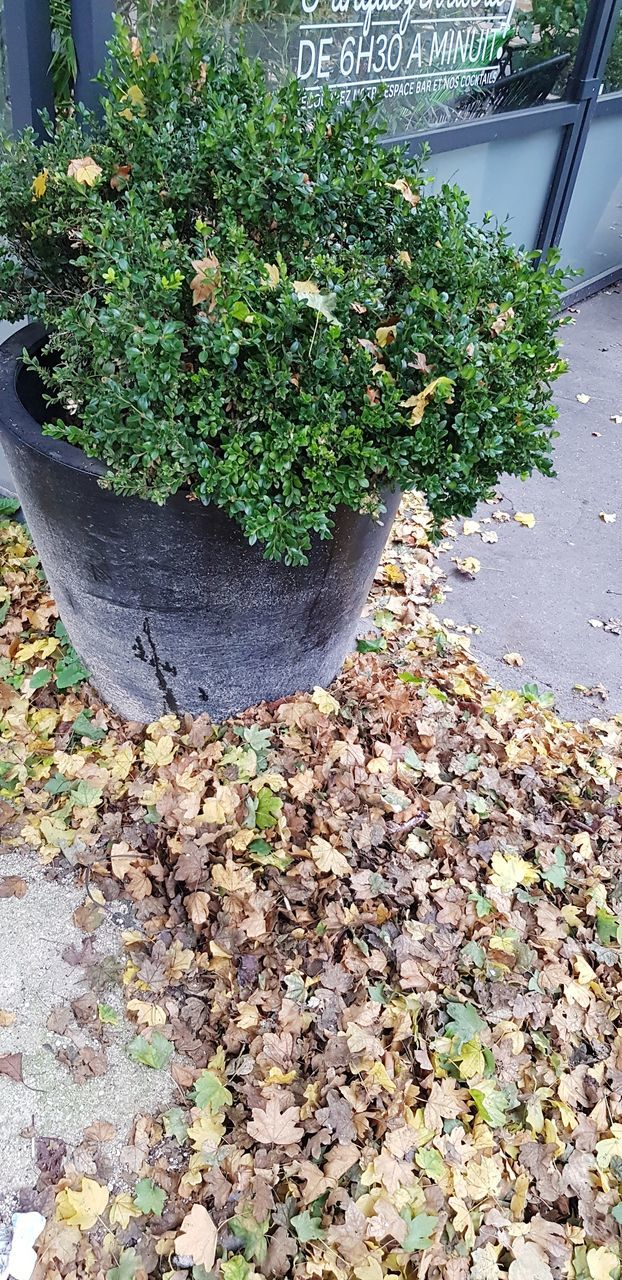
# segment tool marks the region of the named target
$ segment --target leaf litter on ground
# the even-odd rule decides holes
[[[34,846],[53,877],[69,861],[103,910],[128,905],[127,958],[120,986],[137,1033],[126,1049],[146,1070],[171,1072],[179,1101],[162,1116],[138,1116],[117,1181],[104,1179],[96,1134],[89,1142],[89,1167],[82,1172],[63,1143],[48,1155],[27,1206],[46,1215],[35,1280],[114,1280],[297,1277],[517,1280],[532,1277],[617,1280],[621,1259],[622,1105],[620,807],[622,719],[562,723],[540,695],[497,690],[471,659],[463,636],[438,624],[428,607],[442,599],[441,575],[428,542],[428,519],[415,498],[400,513],[370,603],[387,643],[385,651],[352,655],[334,686],[254,709],[226,724],[169,715],[144,729],[113,717],[86,683],[32,682],[31,671],[55,668],[56,612],[23,527],[2,523],[5,617],[0,634],[1,819],[7,844]]]

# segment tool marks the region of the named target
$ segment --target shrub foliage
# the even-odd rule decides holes
[[[6,143],[0,170],[0,313],[4,319],[39,318],[48,330],[50,359],[39,369],[51,402],[46,433],[69,441],[108,466],[106,482],[117,492],[162,502],[179,490],[225,509],[269,556],[303,563],[314,532],[329,537],[336,504],[381,515],[383,489],[423,489],[436,518],[468,513],[503,473],[550,472],[551,382],[561,370],[554,315],[564,277],[552,264],[536,267],[493,221],[474,226],[465,195],[455,186],[431,193],[419,160],[380,143],[371,104],[360,100],[344,110],[329,96],[311,113],[295,80],[267,88],[262,67],[239,54],[205,54],[191,4],[185,3],[175,36],[157,49],[118,23],[104,80],[104,110],[100,121],[79,110],[58,120],[40,147],[30,132]]]

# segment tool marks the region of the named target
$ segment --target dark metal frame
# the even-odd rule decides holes
[[[49,69],[52,54],[48,0],[4,0],[4,28],[7,52],[9,86],[13,127],[16,131],[30,126],[40,135],[42,131],[39,112],[44,109],[53,115],[53,95]]]
[[[419,151],[425,142],[433,155],[503,139],[519,138],[545,130],[560,129],[560,144],[535,247],[543,251],[559,243],[577,179],[591,123],[605,116],[622,114],[622,91],[599,97],[607,59],[622,6],[622,0],[591,0],[565,100],[425,130],[397,138],[412,152]],[[31,124],[40,133],[39,110],[54,110],[49,72],[51,48],[48,0],[4,0],[4,16],[13,121],[15,130]],[[92,81],[102,63],[106,42],[112,29],[113,0],[72,0],[73,30],[78,65],[77,98],[96,109],[100,90]],[[612,281],[616,273],[607,272],[605,277],[577,285],[572,291],[573,298]]]

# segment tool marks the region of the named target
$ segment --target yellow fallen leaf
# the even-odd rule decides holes
[[[481,569],[481,563],[476,557],[469,556],[467,557],[452,557],[453,561],[456,565],[457,569],[463,574],[470,577],[474,577]]]
[[[152,1027],[163,1026],[167,1020],[166,1010],[162,1007],[136,998],[129,1001],[127,1005],[127,1009],[130,1014],[134,1014],[139,1024]]]
[[[519,856],[512,854],[505,854],[498,851],[493,853],[491,862],[492,868],[491,883],[503,893],[512,893],[519,885],[528,886],[538,880],[539,874],[534,866]]]
[[[13,1012],[0,1009],[0,1028],[5,1028],[13,1025],[16,1019],[16,1014]]]
[[[175,755],[175,744],[172,737],[165,734],[156,741],[146,740],[143,751],[143,756],[146,763],[155,767],[162,767],[171,763]]]
[[[589,834],[588,832],[584,831],[575,834],[572,838],[572,843],[580,859],[591,860],[593,857],[593,851]]]
[[[405,582],[405,575],[402,569],[395,565],[391,564],[386,564],[383,568],[384,579],[392,585],[403,585]]]
[[[188,1129],[188,1137],[197,1152],[212,1153],[218,1149],[225,1131],[225,1124],[221,1118],[207,1111],[199,1113]]]
[[[131,1193],[123,1193],[116,1196],[111,1203],[109,1213],[109,1222],[111,1226],[119,1226],[123,1230],[127,1229],[133,1217],[141,1217],[141,1211],[135,1207]]]
[[[522,526],[528,528],[533,528],[535,524],[535,516],[533,513],[521,512],[516,512],[513,519]]]
[[[70,160],[67,171],[67,176],[74,179],[78,184],[93,187],[102,173],[102,168],[89,156],[85,156]]]
[[[479,533],[481,529],[480,522],[477,520],[464,520],[462,532],[465,536],[470,536]]]
[[[47,187],[49,172],[47,168],[45,168],[34,177],[32,184],[32,191],[35,199],[40,199],[45,195]]]
[[[503,655],[503,660],[507,665],[515,667],[521,667],[524,663],[524,659],[520,653],[516,652],[509,652]]]
[[[508,1272],[508,1280],[553,1280],[553,1273],[548,1263],[547,1256],[544,1250],[539,1244],[519,1238],[513,1243],[514,1259],[510,1264]]]
[[[340,704],[333,696],[320,686],[316,686],[313,691],[311,698],[314,703],[322,714],[329,715],[333,713],[337,713],[340,709]]]
[[[391,1094],[395,1093],[396,1087],[395,1081],[390,1077],[384,1066],[381,1062],[376,1061],[366,1076],[366,1081],[372,1081],[380,1088]]]
[[[193,304],[198,305],[204,301],[208,301],[208,311],[212,311],[216,304],[216,293],[221,281],[220,263],[216,255],[210,254],[200,260],[193,260],[192,264],[196,273],[190,282],[193,295]]]
[[[67,1222],[69,1225],[78,1227],[82,1231],[89,1231],[108,1206],[109,1194],[107,1187],[88,1177],[82,1177],[80,1189],[66,1188],[56,1196],[56,1216],[58,1220]]]
[[[140,86],[136,85],[130,86],[124,96],[124,98],[134,106],[140,109],[144,106],[144,94]]]

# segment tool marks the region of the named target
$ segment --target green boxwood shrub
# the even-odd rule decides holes
[[[469,513],[503,473],[551,472],[551,383],[561,370],[554,317],[563,283],[562,272],[511,248],[505,228],[470,221],[467,197],[455,186],[431,192],[420,161],[380,144],[369,101],[342,110],[328,95],[311,113],[295,80],[269,89],[261,66],[239,54],[206,54],[189,0],[185,0],[175,36],[157,49],[118,23],[103,79],[106,98],[100,121],[79,110],[58,120],[41,147],[30,132],[5,143],[0,170],[0,316],[40,318],[49,333],[48,356],[39,370],[51,403],[46,433],[69,441],[108,466],[106,482],[117,492],[162,502],[178,491],[223,508],[269,556],[304,563],[313,533],[329,538],[337,503],[379,516],[386,488],[422,489],[436,518]]]

